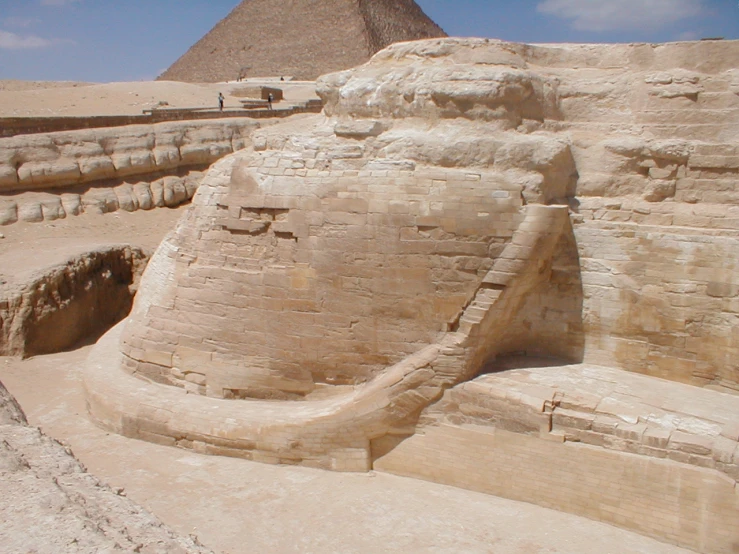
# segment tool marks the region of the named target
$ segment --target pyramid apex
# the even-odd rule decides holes
[[[161,75],[158,79],[194,82],[214,82],[234,80],[240,77],[260,77],[288,75],[300,80],[314,80],[320,75],[349,68],[366,62],[373,54],[392,43],[413,40],[446,36],[443,30],[427,16],[414,0],[291,0],[287,2],[276,2],[272,0],[243,0],[238,6]]]

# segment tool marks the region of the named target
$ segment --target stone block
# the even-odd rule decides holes
[[[384,127],[381,121],[373,120],[355,120],[353,121],[341,121],[334,126],[334,131],[337,136],[361,139],[378,136],[383,132]]]
[[[562,397],[559,403],[561,408],[583,412],[593,412],[596,410],[597,406],[601,399],[599,396],[595,395],[582,394],[569,394]]]
[[[18,220],[18,207],[16,201],[0,201],[0,225],[8,225],[14,223]]]
[[[556,408],[552,414],[552,424],[554,429],[564,429],[568,428],[584,430],[590,430],[594,421],[596,416],[593,414],[574,411],[560,408]]]
[[[100,179],[110,178],[115,177],[116,169],[111,158],[107,156],[97,156],[99,157],[83,158],[77,161],[80,170],[81,176],[84,181],[90,181]]]
[[[650,178],[655,179],[668,179],[672,176],[675,171],[675,168],[661,168],[653,167],[649,169],[649,174]]]
[[[647,446],[658,449],[665,449],[668,447],[671,431],[667,429],[650,425],[648,425],[641,438],[642,442]]]
[[[141,361],[164,367],[172,367],[172,352],[151,350],[145,349],[142,354]]]
[[[708,437],[690,434],[679,431],[673,431],[670,438],[668,446],[672,449],[689,454],[694,454],[706,456],[711,454],[713,446],[713,440]]]
[[[730,298],[739,295],[739,284],[724,282],[720,282],[712,281],[707,284],[706,290],[706,294],[712,297],[725,298]]]
[[[732,464],[734,455],[739,447],[739,444],[735,441],[721,436],[714,439],[712,447],[713,452],[712,456],[715,461],[727,464]]]
[[[721,436],[727,438],[736,442],[739,442],[739,421],[735,422],[731,422],[723,425],[721,432]]]
[[[37,201],[32,201],[28,202],[24,202],[17,206],[17,220],[27,222],[39,222],[44,220],[43,213],[41,204]]]
[[[606,435],[614,435],[619,424],[619,420],[613,417],[601,414],[596,414],[596,416],[593,420],[592,427],[593,431]]]
[[[17,170],[18,180],[18,185],[27,188],[38,188],[44,185],[51,185],[55,183],[75,183],[79,181],[81,176],[80,169],[76,161],[60,159],[53,162],[31,162],[22,164]]]
[[[53,221],[59,219],[63,219],[66,217],[66,213],[61,203],[60,198],[56,197],[47,197],[42,199],[39,203],[41,207],[44,220],[47,221]]]
[[[618,424],[615,430],[615,435],[626,440],[634,442],[641,442],[644,434],[647,429],[647,425],[643,423],[631,424],[621,423]]]
[[[198,386],[205,386],[207,383],[207,379],[206,375],[199,373],[190,372],[185,374],[185,380],[189,383],[194,384]]]

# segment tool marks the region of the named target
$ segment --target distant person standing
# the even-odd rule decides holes
[[[272,105],[274,98],[273,94],[269,92],[268,96],[267,101],[268,99],[268,106],[269,110],[271,110],[273,109]]]
[[[219,91],[218,98],[219,110],[223,112],[224,106],[225,97]]]

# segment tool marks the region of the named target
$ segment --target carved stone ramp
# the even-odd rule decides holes
[[[85,382],[90,414],[101,426],[126,436],[193,449],[201,452],[239,457],[263,462],[299,464],[345,471],[365,471],[372,468],[372,443],[388,435],[407,436],[412,434],[418,416],[423,409],[440,398],[445,390],[474,376],[483,364],[498,353],[496,339],[514,319],[526,296],[547,278],[540,269],[550,261],[556,244],[564,232],[571,232],[567,206],[528,205],[523,222],[486,277],[456,326],[437,343],[428,346],[388,369],[378,377],[346,394],[323,400],[287,402],[225,400],[187,394],[184,390],[143,380],[123,371],[119,343],[122,325],[109,332],[94,348],[86,367]]]

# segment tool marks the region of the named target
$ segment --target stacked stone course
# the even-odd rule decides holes
[[[196,389],[212,396],[251,396],[250,388],[236,386],[245,359],[254,359],[255,367],[269,360],[270,374],[282,369],[290,375],[282,393],[303,395],[313,391],[315,383],[358,384],[429,343],[456,321],[477,287],[522,220],[520,187],[502,182],[491,172],[418,168],[415,163],[369,162],[354,157],[325,159],[315,151],[301,151],[288,144],[282,150],[258,151],[240,161],[233,171],[228,196],[215,201],[216,228],[183,239],[198,260],[181,279],[173,311],[149,313],[153,317],[166,319],[167,335],[127,338],[133,359],[174,369],[177,384],[207,358],[217,369],[213,381],[198,373]],[[193,348],[203,348],[202,329],[189,323],[194,314],[207,319],[212,332],[207,352],[194,354],[195,361],[186,360]],[[267,180],[274,195],[257,195],[247,189],[249,179]],[[251,393],[260,396],[281,385],[277,375],[264,375],[265,382]],[[313,254],[301,251],[300,242],[308,241]],[[300,187],[309,194],[297,198],[290,193]],[[336,166],[356,169],[332,169]]]
[[[391,46],[361,68],[322,77],[317,88],[325,104],[324,117],[305,118],[258,131],[244,150],[213,165],[178,230],[162,244],[147,270],[131,318],[98,346],[86,376],[91,413],[104,426],[128,436],[254,460],[361,471],[375,467],[531,501],[614,523],[703,551],[731,552],[738,540],[738,400],[737,312],[736,139],[739,134],[738,42],[663,45],[519,45],[480,40],[449,39]],[[563,358],[545,368],[500,367],[501,358],[511,355]]]
[[[33,222],[58,219],[85,212],[104,213],[120,209],[128,211],[176,206],[191,199],[207,167],[215,161],[244,147],[250,134],[264,124],[247,118],[222,121],[200,121],[127,126],[109,129],[93,129],[20,136],[0,139],[0,226],[22,221]]]
[[[192,82],[214,82],[235,80],[240,77],[261,77],[290,76],[298,79],[313,80],[323,74],[356,66],[365,62],[378,51],[395,42],[446,36],[442,29],[429,19],[413,0],[292,0],[289,5],[278,7],[268,0],[244,0],[158,78],[165,80],[178,80]]]

